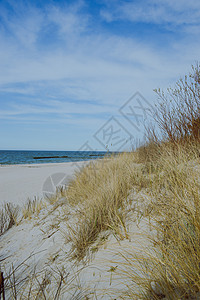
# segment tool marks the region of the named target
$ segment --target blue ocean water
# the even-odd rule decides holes
[[[104,151],[96,152],[98,151],[34,151],[8,150],[0,150],[0,165],[15,164],[24,164],[47,163],[51,163],[72,162],[95,159],[104,157],[105,155],[109,155],[108,152]]]

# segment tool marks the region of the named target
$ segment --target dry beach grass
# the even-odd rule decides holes
[[[126,271],[124,275],[128,277],[127,284],[128,288],[127,295],[127,299],[138,299],[142,294],[135,294],[135,285],[131,288],[130,281],[134,282],[139,286],[144,299],[159,299],[163,298],[170,299],[198,299],[200,288],[200,254],[199,250],[200,222],[200,208],[199,195],[200,185],[199,178],[200,175],[198,151],[200,144],[194,145],[190,144],[190,151],[179,145],[176,153],[171,145],[166,146],[159,150],[163,153],[158,158],[157,162],[154,161],[153,166],[150,161],[146,165],[146,173],[149,179],[149,190],[152,210],[150,215],[154,228],[157,233],[156,237],[150,237],[154,246],[149,249],[149,253],[135,256],[133,251],[128,254],[132,255],[132,259],[125,260],[126,266]],[[136,260],[140,260],[143,276],[138,276],[133,267]]]

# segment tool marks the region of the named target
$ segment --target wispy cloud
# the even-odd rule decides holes
[[[64,39],[74,38],[74,34],[75,35],[82,33],[86,31],[88,26],[89,15],[85,14],[81,12],[85,5],[83,1],[78,1],[74,3],[76,4],[70,5],[65,5],[61,7],[57,6],[53,6],[53,5],[46,8],[47,18],[47,22],[51,24],[52,23],[56,25],[57,25],[58,32],[62,37]]]
[[[116,20],[126,20],[134,22],[143,22],[164,25],[168,24],[175,25],[195,24],[199,24],[200,12],[200,4],[198,1],[194,0],[189,1],[185,0],[174,1],[172,0],[141,0],[139,1],[123,1],[125,2],[117,1],[111,1],[107,8],[102,9],[101,14],[104,19],[109,22]]]

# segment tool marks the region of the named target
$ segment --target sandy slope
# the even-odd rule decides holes
[[[60,201],[60,205],[55,204],[51,204],[45,199],[46,204],[37,216],[36,212],[30,219],[22,220],[19,225],[12,228],[0,237],[0,267],[3,272],[5,277],[11,274],[10,279],[6,281],[6,287],[15,280],[16,284],[16,290],[19,299],[27,299],[28,290],[32,283],[31,295],[31,299],[35,299],[41,284],[45,279],[45,292],[48,299],[54,299],[57,288],[59,284],[60,272],[66,277],[62,284],[61,299],[118,299],[115,294],[119,295],[126,287],[126,283],[117,271],[123,266],[124,259],[120,254],[125,250],[137,253],[144,253],[149,244],[148,240],[143,233],[150,230],[146,220],[144,218],[138,227],[134,219],[134,212],[131,218],[131,223],[128,239],[119,241],[111,234],[108,239],[99,247],[92,245],[90,253],[92,259],[86,264],[79,263],[78,265],[69,259],[70,255],[71,246],[67,239],[69,233],[69,229],[68,225],[74,226],[76,222],[75,212],[76,208],[69,207],[67,203]],[[1,202],[8,201],[19,204],[25,202],[27,197],[42,196],[44,190],[53,193],[57,185],[65,183],[72,177],[78,166],[82,166],[85,162],[80,162],[74,165],[70,163],[37,165],[28,165],[8,166],[0,167],[0,188]],[[14,291],[10,289],[6,291],[6,299],[14,299]],[[142,206],[143,195],[139,195],[139,199],[134,194],[133,197]],[[138,263],[134,261],[134,268],[138,273]],[[86,294],[90,298],[85,298]],[[12,273],[14,269],[14,278]]]
[[[32,278],[33,285],[38,292],[38,281],[41,283],[46,274],[48,281],[46,290],[48,300],[54,299],[60,272],[66,275],[66,279],[62,286],[61,295],[61,299],[119,299],[116,295],[120,295],[126,288],[126,282],[117,271],[124,268],[122,264],[125,261],[119,253],[125,253],[126,258],[129,255],[123,251],[130,251],[136,253],[140,253],[145,251],[149,244],[143,233],[149,231],[148,223],[145,219],[138,225],[134,222],[131,223],[128,239],[118,240],[112,235],[100,246],[98,251],[91,254],[92,259],[86,264],[79,263],[78,265],[69,259],[70,255],[70,243],[67,242],[67,237],[69,233],[67,224],[73,225],[75,222],[73,211],[64,205],[56,208],[52,205],[48,204],[46,208],[42,209],[38,216],[34,215],[30,220],[25,220],[19,225],[12,228],[0,238],[0,251],[1,269],[5,276],[12,273],[15,269],[15,280],[17,284],[17,293],[20,299],[26,299],[27,292],[29,285],[25,284],[27,279]],[[7,299],[13,299],[13,291],[9,289],[6,293]],[[138,273],[138,263],[134,261],[133,267]],[[36,292],[33,290],[31,299],[35,299]],[[34,282],[34,273],[38,278]],[[86,294],[90,298],[83,298]],[[13,282],[13,277],[11,276],[11,282]]]

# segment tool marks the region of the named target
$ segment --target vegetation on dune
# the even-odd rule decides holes
[[[126,269],[123,275],[126,277],[128,290],[126,295],[128,299],[136,299],[142,295],[135,293],[135,285],[139,286],[144,299],[160,299],[166,297],[166,299],[196,299],[199,297],[200,285],[200,253],[199,249],[200,235],[200,203],[199,199],[200,183],[200,170],[199,166],[200,160],[197,154],[200,144],[194,144],[190,143],[190,151],[188,150],[189,144],[186,148],[181,145],[177,145],[176,153],[171,144],[162,146],[160,144],[160,151],[157,162],[153,153],[153,164],[151,161],[145,162],[145,171],[149,180],[149,187],[148,192],[151,200],[151,206],[152,210],[150,215],[154,228],[157,232],[157,236],[152,236],[151,239],[153,245],[149,252],[136,257],[133,252],[128,254],[133,258],[125,261]],[[134,268],[135,261],[140,261],[142,276],[138,276]],[[129,283],[135,282],[133,286]]]
[[[136,209],[134,198],[130,196],[134,190],[144,191],[150,200],[146,207],[145,214],[137,216],[140,218],[148,216],[152,221],[155,234],[150,237],[152,247],[148,252],[137,254],[131,249],[123,254],[124,259],[122,265],[118,268],[127,290],[117,292],[120,299],[200,299],[200,212],[200,107],[200,65],[196,64],[190,75],[178,81],[174,89],[170,89],[165,93],[160,90],[156,90],[158,97],[158,102],[153,112],[154,126],[147,129],[148,139],[146,143],[135,151],[130,153],[123,153],[112,157],[89,163],[81,171],[76,174],[75,179],[71,181],[66,189],[61,189],[49,202],[54,205],[59,198],[66,199],[66,203],[63,207],[67,214],[71,213],[76,221],[75,225],[69,224],[69,234],[66,238],[67,242],[71,243],[71,258],[78,262],[87,259],[111,233],[120,240],[129,238],[128,225],[131,215]],[[24,218],[28,218],[32,210],[37,213],[42,204],[28,203],[24,213]],[[140,273],[135,268],[135,261],[139,262]]]
[[[136,169],[134,159],[134,153],[122,154],[108,160],[104,159],[95,163],[91,163],[83,169],[80,174],[78,173],[75,180],[70,183],[65,193],[65,195],[69,205],[77,207],[76,214],[77,220],[75,228],[70,227],[70,231],[71,233],[68,239],[72,244],[72,257],[78,260],[82,260],[88,253],[89,248],[97,239],[100,233],[108,230],[118,237],[120,239],[126,238],[128,235],[126,225],[127,207],[131,206],[128,200],[128,196],[134,184],[136,175],[132,170]]]
[[[128,286],[127,297],[135,299],[140,296],[135,294],[135,289],[129,284],[132,280],[139,285],[144,299],[199,299],[200,295],[200,252],[199,248],[200,240],[200,199],[199,195],[200,187],[200,161],[199,157],[200,143],[199,127],[200,107],[200,79],[199,64],[193,69],[193,73],[178,82],[176,88],[169,90],[167,96],[162,92],[158,91],[159,101],[156,109],[154,113],[157,129],[160,129],[159,135],[155,129],[149,129],[149,142],[144,146],[137,149],[138,161],[144,164],[146,174],[150,174],[149,179],[151,186],[150,195],[152,200],[152,215],[157,233],[157,238],[152,238],[154,247],[146,260],[143,256],[126,260]],[[143,278],[137,276],[134,272],[133,267],[135,259],[142,260]]]

